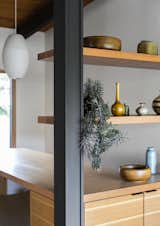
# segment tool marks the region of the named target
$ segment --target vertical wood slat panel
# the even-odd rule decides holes
[[[86,207],[85,216],[86,222],[85,226],[137,226],[143,226],[143,194],[139,194],[141,195],[136,195],[132,196],[132,195],[108,199],[94,202],[86,203]]]
[[[53,200],[51,200],[40,195],[34,192],[30,192],[30,214],[31,226],[53,226],[54,224],[54,211]]]
[[[156,190],[158,191],[148,192],[144,193],[144,219],[145,223],[144,226],[159,226],[160,224],[160,190]]]

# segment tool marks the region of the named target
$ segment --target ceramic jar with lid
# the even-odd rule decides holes
[[[151,41],[141,41],[138,45],[137,52],[140,53],[155,55],[158,55],[158,46],[155,42]]]
[[[139,105],[137,109],[136,108],[136,113],[140,116],[147,115],[148,113],[148,109],[145,105],[147,104],[145,103],[139,103]]]

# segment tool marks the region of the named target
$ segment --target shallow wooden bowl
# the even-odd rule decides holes
[[[121,40],[119,38],[108,36],[88,36],[90,37],[85,37],[84,40],[84,47],[95,48],[105,49],[112,50],[120,51],[121,49]]]
[[[151,169],[148,167],[144,165],[136,165],[132,164],[134,165],[124,165],[120,167],[120,174],[123,179],[129,181],[145,181],[149,179],[151,175]]]

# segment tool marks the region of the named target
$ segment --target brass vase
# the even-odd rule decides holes
[[[116,84],[116,100],[114,104],[112,106],[112,110],[111,108],[113,116],[124,116],[125,114],[125,108],[124,103],[123,105],[120,101],[120,84],[118,81]]]

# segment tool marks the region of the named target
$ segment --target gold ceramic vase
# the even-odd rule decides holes
[[[116,100],[114,104],[112,106],[112,110],[111,108],[113,116],[124,116],[125,114],[125,108],[124,103],[123,105],[120,101],[120,84],[118,81],[116,84]]]

